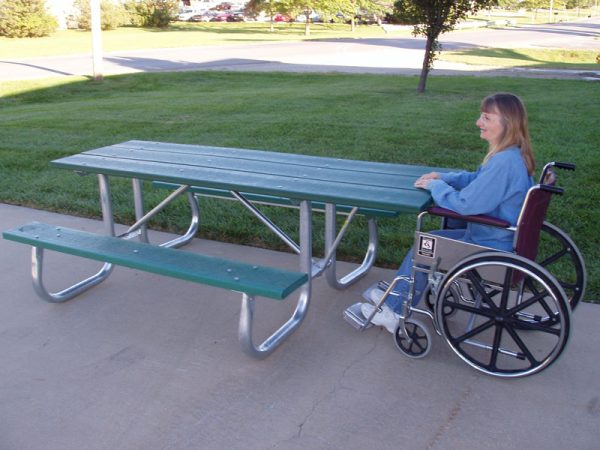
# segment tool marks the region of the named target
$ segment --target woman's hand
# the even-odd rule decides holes
[[[431,172],[421,176],[414,184],[415,187],[419,188],[428,189],[428,186],[431,180],[437,179],[441,179],[439,173],[435,172]]]

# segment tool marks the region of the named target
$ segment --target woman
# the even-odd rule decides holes
[[[527,114],[523,104],[517,96],[509,93],[498,93],[487,97],[481,102],[481,114],[475,125],[480,129],[480,137],[489,143],[489,150],[477,172],[428,173],[422,176],[415,182],[414,186],[430,191],[433,199],[438,206],[452,210],[462,215],[486,214],[505,220],[515,225],[528,190],[532,186],[535,164],[529,136]],[[434,233],[463,241],[508,251],[512,250],[513,232],[470,222],[464,230],[440,230]],[[388,296],[382,308],[372,319],[373,324],[383,326],[394,334],[403,302],[407,297],[410,283],[402,279],[396,286],[393,293]],[[416,272],[414,304],[418,303],[427,282],[425,273]],[[410,278],[412,265],[412,249],[406,256],[396,275]],[[364,317],[369,317],[375,308],[371,303],[365,303],[360,307]],[[379,303],[383,290],[371,290],[370,301]]]

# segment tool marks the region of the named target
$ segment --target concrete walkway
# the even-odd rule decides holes
[[[29,277],[30,251],[28,247],[0,239],[0,301],[0,450],[168,450],[365,449],[597,449],[600,441],[600,363],[598,358],[600,311],[599,305],[582,304],[574,314],[572,338],[560,359],[543,373],[519,380],[502,380],[479,374],[467,366],[434,335],[434,346],[427,359],[411,360],[398,353],[389,334],[376,327],[359,333],[341,319],[344,308],[357,300],[362,289],[378,279],[390,278],[392,271],[377,269],[348,292],[333,291],[322,278],[315,281],[313,300],[306,322],[272,356],[260,362],[243,355],[237,341],[239,294],[117,267],[109,280],[69,303],[54,305],[43,302],[34,294]],[[0,229],[4,230],[34,220],[100,232],[100,222],[0,204]],[[196,239],[190,249],[216,255],[241,257],[263,263],[296,268],[294,255]],[[295,300],[284,303],[262,300],[257,301],[257,335],[269,330],[290,313]],[[49,253],[47,260],[61,270],[47,270],[48,279],[65,283],[90,270],[88,262]]]
[[[197,70],[277,72],[362,73],[397,75],[420,75],[426,39],[405,34],[392,34],[370,38],[319,39],[300,42],[262,42],[206,46],[105,52],[101,72],[105,76],[119,74],[143,72]],[[598,35],[600,31],[600,18],[591,18],[569,23],[560,23],[491,29],[458,30],[440,35],[440,42],[445,50],[459,51],[477,48],[499,48],[504,49],[533,48],[546,49],[551,48],[600,50]],[[91,76],[94,72],[92,54],[20,58],[0,61],[0,81],[35,79],[45,77]],[[436,59],[432,75],[462,75],[561,78],[600,80],[600,70],[553,70],[533,68],[508,68],[473,65]]]

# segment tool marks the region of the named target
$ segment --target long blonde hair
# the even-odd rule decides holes
[[[520,98],[513,94],[507,93],[496,93],[483,99],[480,108],[481,112],[492,113],[497,113],[501,118],[503,128],[503,132],[497,144],[495,145],[490,144],[490,148],[483,161],[484,164],[495,154],[513,146],[519,147],[529,175],[533,175],[535,168],[535,161],[528,131],[528,119],[526,110]]]

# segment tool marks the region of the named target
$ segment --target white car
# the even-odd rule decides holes
[[[313,23],[322,22],[322,20],[319,14],[315,12],[311,12],[309,16],[311,22]],[[306,22],[306,15],[304,14],[300,14],[295,18],[295,22],[299,22],[304,23]]]
[[[188,21],[190,20],[192,16],[197,15],[202,13],[204,12],[200,10],[190,9],[184,9],[180,11],[177,17],[178,22],[179,21]]]

